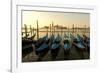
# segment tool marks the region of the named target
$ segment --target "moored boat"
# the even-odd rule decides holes
[[[73,43],[76,48],[81,51],[85,51],[86,49],[85,45],[84,44],[83,38],[78,34],[77,34],[76,38],[75,38]]]
[[[90,50],[90,38],[85,35],[83,35],[84,43],[87,48],[87,51],[89,54]]]
[[[71,48],[70,37],[66,36],[64,38],[63,44],[64,42],[64,47],[63,45],[64,49],[64,54],[67,55],[69,54]]]
[[[59,33],[55,39],[55,36],[51,45],[51,49],[50,47],[51,51],[52,59],[53,61],[56,57],[58,53],[60,48],[60,44],[61,38],[59,35]]]
[[[22,57],[24,57],[30,53],[33,52],[33,47],[30,43],[30,45],[25,45],[27,46],[22,47]]]
[[[49,50],[49,39],[47,35],[41,39],[44,41],[40,44],[39,43],[39,47],[35,49],[37,55],[47,51]]]

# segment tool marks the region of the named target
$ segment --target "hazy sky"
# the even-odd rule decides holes
[[[56,12],[50,12],[36,11],[23,11],[22,14],[22,26],[25,24],[29,26],[31,25],[33,25],[31,26],[36,28],[36,22],[38,19],[39,27],[48,26],[53,23],[52,22],[53,20],[54,25],[58,25],[56,24],[68,27],[69,25],[70,29],[74,23],[76,25],[74,26],[84,27],[86,24],[86,27],[89,27],[90,18],[89,20],[90,16],[90,14],[86,13],[70,13]]]

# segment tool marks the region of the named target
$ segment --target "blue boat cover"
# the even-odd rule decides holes
[[[60,45],[55,43],[53,44],[52,44],[51,48],[54,49],[58,48],[59,46]]]
[[[81,49],[85,48],[85,46],[84,46],[80,43],[78,43],[77,46],[78,47]]]
[[[78,34],[77,35],[77,41],[79,42],[83,42],[83,38]]]
[[[47,48],[48,48],[48,44],[45,43],[43,44],[37,49],[35,50],[37,51],[41,51]]]
[[[66,43],[65,45],[64,43],[64,49],[67,50],[65,49],[70,49],[72,47],[70,45]]]

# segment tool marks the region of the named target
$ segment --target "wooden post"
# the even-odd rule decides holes
[[[75,32],[75,37],[77,33],[77,25],[76,23]]]
[[[68,38],[69,36],[69,25],[68,27]]]
[[[25,28],[25,37],[27,38],[28,37],[27,32],[27,26],[28,25],[24,24]]]
[[[50,25],[50,38],[51,36],[51,23]]]
[[[54,36],[55,34],[55,26],[54,28]]]
[[[84,35],[86,35],[86,24],[85,26],[85,30]]]
[[[77,26],[77,34],[79,32],[78,30],[79,28],[77,24]]]
[[[46,27],[47,31],[47,36],[48,34],[48,29],[49,27],[48,26]]]
[[[48,27],[47,29],[47,36],[48,34]]]
[[[79,26],[77,24],[77,33],[79,33]]]
[[[32,32],[34,35],[34,28],[33,26]]]
[[[37,22],[37,41],[39,38],[39,30],[38,19]]]
[[[30,24],[30,28],[31,38],[32,36],[32,29]]]
[[[64,34],[66,34],[67,30],[67,26],[65,32]]]
[[[73,36],[74,34],[74,23],[72,27],[73,29]]]
[[[53,30],[54,26],[53,25],[53,21],[52,24],[52,36],[53,34]]]

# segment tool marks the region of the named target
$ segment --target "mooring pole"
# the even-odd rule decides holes
[[[27,26],[28,25],[24,24],[25,28],[25,37],[27,38],[28,37],[27,32]]]
[[[53,21],[52,24],[52,36],[53,34],[53,30],[54,26],[53,25]]]
[[[30,24],[30,28],[31,38],[32,36],[32,29]]]
[[[39,38],[39,30],[38,19],[37,22],[37,41]]]
[[[73,36],[74,34],[74,23],[72,27],[73,29]]]
[[[48,35],[48,31],[49,27],[47,25],[47,37]]]
[[[50,38],[51,36],[51,23],[50,25]]]
[[[86,29],[87,29],[85,24],[85,31],[84,36],[86,33]]]
[[[33,26],[32,32],[34,35],[34,28]]]

